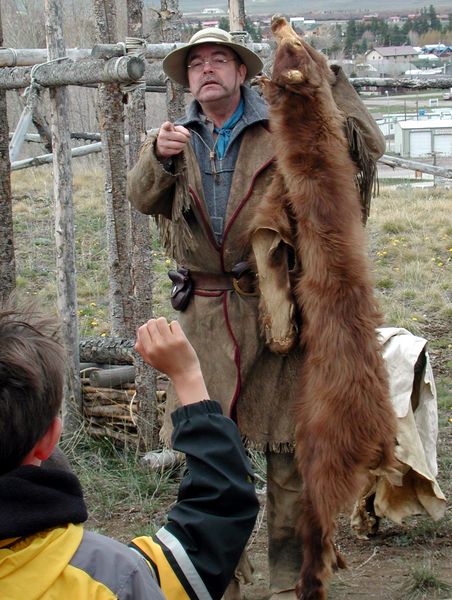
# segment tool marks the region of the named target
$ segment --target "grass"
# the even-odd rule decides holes
[[[448,592],[452,592],[452,587],[437,576],[433,570],[426,565],[411,568],[409,580],[404,588],[404,593],[403,598],[406,600],[418,600],[438,597],[435,593]]]
[[[371,216],[367,226],[370,242],[370,254],[374,267],[377,292],[385,318],[385,325],[404,327],[417,334],[428,333],[430,322],[440,320],[446,321],[452,317],[452,228],[448,214],[452,205],[452,191],[432,188],[406,191],[382,186],[379,196],[373,200]]]
[[[108,274],[108,255],[105,230],[105,207],[102,172],[96,169],[85,171],[76,171],[74,175],[73,200],[76,219],[76,253],[78,313],[81,336],[107,336],[110,330]],[[47,307],[54,308],[56,302],[53,193],[50,168],[44,167],[39,169],[28,170],[26,178],[23,171],[13,173],[12,183],[14,198],[14,222],[16,251],[17,289],[25,295],[35,296]],[[154,299],[154,313],[170,317],[173,313],[167,300],[171,284],[165,273],[172,264],[154,240],[152,254],[154,262],[153,266],[156,279]],[[155,226],[151,220],[151,239],[156,240]]]
[[[71,439],[65,439],[62,446],[80,480],[89,508],[90,518],[89,527],[102,533],[108,531],[112,536],[112,523],[118,522],[118,527],[113,529],[114,537],[126,543],[135,536],[154,533],[164,522],[168,504],[173,501],[178,483],[179,470],[151,471],[139,461],[136,452],[118,450],[107,437],[96,442],[81,431]]]

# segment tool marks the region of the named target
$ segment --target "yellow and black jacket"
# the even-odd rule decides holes
[[[252,530],[258,509],[251,470],[234,423],[222,415],[220,405],[211,400],[180,408],[173,413],[174,431],[173,444],[175,449],[187,454],[187,472],[179,488],[178,500],[169,513],[167,524],[152,537],[143,536],[135,539],[127,546],[96,533],[85,531],[81,524],[86,520],[87,514],[80,485],[76,477],[68,472],[52,469],[23,466],[0,477],[0,599],[5,600],[75,600],[95,598],[101,600],[158,600],[211,599],[221,598]]]

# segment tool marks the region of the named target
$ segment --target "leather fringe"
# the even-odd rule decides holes
[[[183,153],[174,157],[174,171],[178,178],[172,208],[171,220],[162,215],[157,215],[155,218],[159,232],[161,242],[169,256],[173,257],[179,265],[182,263],[189,247],[193,235],[183,213],[190,209],[190,198],[187,181],[187,164]]]
[[[252,450],[260,452],[285,453],[294,453],[295,449],[295,445],[294,442],[273,442],[271,443],[259,442],[252,440],[246,436],[241,437],[243,445],[247,449]]]
[[[367,145],[359,127],[357,127],[353,118],[346,118],[345,130],[350,150],[351,156],[358,168],[358,171],[355,178],[359,192],[361,201],[362,221],[364,226],[370,213],[371,198],[378,194],[378,174],[377,165],[375,159],[369,154]]]

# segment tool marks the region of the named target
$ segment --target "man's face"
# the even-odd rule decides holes
[[[187,65],[193,65],[187,69],[189,86],[192,95],[202,104],[228,99],[232,102],[240,97],[240,87],[246,77],[246,68],[244,64],[240,64],[237,55],[228,48],[217,44],[207,43],[194,48],[189,54]],[[225,64],[217,61],[222,59],[226,60]],[[198,62],[202,63],[196,66]]]

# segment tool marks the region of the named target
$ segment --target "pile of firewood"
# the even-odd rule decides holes
[[[95,438],[108,438],[117,446],[130,449],[136,449],[139,445],[139,438],[137,424],[139,409],[136,399],[134,366],[130,365],[113,367],[109,365],[97,365],[89,364],[81,364],[81,377],[83,408],[86,430],[89,435]],[[157,402],[159,425],[160,427],[162,422],[168,381],[164,375],[158,375],[157,380]]]

